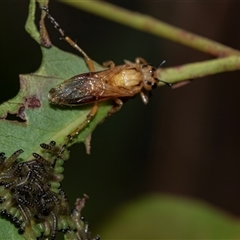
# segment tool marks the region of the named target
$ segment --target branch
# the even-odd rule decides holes
[[[62,2],[83,10],[97,15],[102,17],[142,31],[148,32],[154,35],[159,36],[192,48],[206,53],[218,57],[224,57],[232,55],[236,55],[240,56],[240,51],[234,49],[214,41],[197,35],[176,27],[170,25],[152,17],[142,14],[124,9],[102,1],[96,1],[92,0],[84,1],[77,1],[59,0]]]
[[[158,69],[158,78],[168,82],[170,83],[174,83],[182,81],[189,79],[193,79],[202,77],[219,73],[224,72],[231,71],[240,70],[240,56],[229,56],[229,57],[200,62],[196,63],[192,63],[165,69]]]

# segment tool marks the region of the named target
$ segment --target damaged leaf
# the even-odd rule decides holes
[[[24,159],[29,160],[33,152],[40,152],[39,144],[53,140],[59,143],[63,142],[66,136],[84,121],[92,106],[91,104],[79,107],[63,107],[50,105],[48,101],[48,93],[50,89],[65,80],[81,73],[89,71],[83,59],[75,55],[62,51],[55,47],[45,48],[40,45],[43,57],[40,68],[34,73],[19,76],[20,80],[20,90],[17,96],[10,100],[4,103],[0,107],[0,117],[1,151],[6,153],[6,155],[10,155],[18,149],[22,148],[25,151],[22,155]],[[111,105],[108,101],[100,104],[99,111],[92,121],[74,139],[71,143],[84,141],[87,136],[89,136],[98,123],[106,117]],[[27,25],[28,32],[31,31],[31,36],[40,36],[33,24]],[[30,7],[30,11],[29,15],[33,16],[33,12],[36,8]],[[31,1],[30,6],[36,3]],[[35,21],[32,16],[31,21]]]

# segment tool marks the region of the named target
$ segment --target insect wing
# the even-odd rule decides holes
[[[91,72],[82,74],[75,76],[70,79],[65,81],[59,85],[49,91],[49,101],[54,104],[71,106],[85,104],[107,99],[109,98],[131,96],[131,94],[128,89],[120,88],[114,85],[113,79],[115,75],[120,73],[125,67],[125,65],[124,65],[110,69],[97,72]]]
[[[78,105],[91,102],[96,101],[95,97],[96,93],[97,85],[101,84],[93,73],[85,73],[72,77],[72,78],[65,81],[59,85],[49,91],[49,101],[54,104],[65,105]]]

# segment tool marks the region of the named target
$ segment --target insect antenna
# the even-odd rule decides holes
[[[170,87],[172,86],[172,84],[168,82],[164,81],[160,79],[158,79],[158,81],[163,83]]]
[[[166,60],[163,60],[159,65],[157,68],[157,69],[162,67],[166,62]]]
[[[84,57],[90,70],[93,71],[94,71],[95,68],[91,59],[90,58],[70,37],[66,35],[65,34],[63,30],[60,26],[58,22],[53,18],[49,12],[49,9],[45,6],[44,6],[40,8],[45,11],[47,16],[50,20],[51,22],[58,31],[64,40],[68,43],[74,48],[81,53]]]
[[[163,83],[170,87],[172,86],[172,84],[168,82],[164,81],[160,79],[158,79],[158,81]],[[162,67],[166,62],[166,60],[163,60],[159,65],[157,68],[158,69]]]

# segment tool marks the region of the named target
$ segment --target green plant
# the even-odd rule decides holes
[[[78,108],[71,109],[53,108],[49,106],[47,99],[48,90],[63,80],[77,74],[88,71],[82,59],[70,54],[62,52],[54,47],[47,49],[41,47],[43,55],[43,61],[41,67],[36,73],[29,75],[22,75],[20,79],[21,83],[21,92],[14,98],[1,105],[0,111],[2,116],[6,116],[8,113],[17,114],[27,121],[21,123],[11,122],[4,120],[1,121],[1,136],[3,136],[2,149],[8,156],[21,146],[25,151],[22,157],[25,160],[30,160],[32,152],[41,153],[40,143],[54,140],[59,143],[63,143],[65,136],[81,122],[85,119],[87,113],[89,112],[90,106],[82,107],[80,112]],[[166,81],[174,83],[180,81],[188,80],[190,76],[195,78],[226,71],[233,71],[239,69],[239,52],[204,39],[200,39],[195,36],[195,43],[200,42],[197,48],[208,49],[205,47],[214,44],[214,55],[218,56],[224,52],[224,58],[200,63],[188,64],[181,67],[181,74],[179,74],[179,68],[163,69],[159,70],[159,76]],[[98,114],[90,124],[74,139],[74,142],[82,142],[93,130],[98,123],[107,116],[107,112],[112,107],[110,102],[103,103]],[[39,35],[33,24],[35,11],[34,7],[35,2],[31,1],[30,13],[28,23],[28,30],[34,38],[38,41]],[[101,12],[100,6],[109,6],[91,0],[91,4],[84,5],[94,9],[95,4],[97,11]],[[117,17],[125,11],[115,11],[111,7],[111,16]],[[144,16],[135,16],[144,21],[150,21]],[[183,34],[185,41],[188,42],[189,34]],[[158,23],[154,20],[150,18],[151,24],[158,25]],[[124,15],[121,19],[128,19],[128,25],[132,22]],[[157,31],[163,27],[162,26],[151,28]],[[19,138],[16,143],[16,136],[27,136],[27,138],[23,137]],[[133,14],[131,12],[131,18],[134,22]],[[79,2],[83,6],[85,2]],[[107,16],[105,11],[102,15]],[[30,146],[29,142],[33,143]]]

